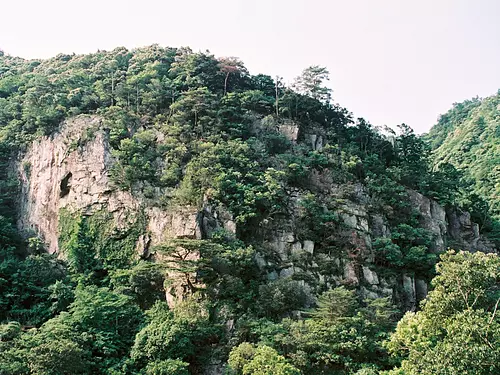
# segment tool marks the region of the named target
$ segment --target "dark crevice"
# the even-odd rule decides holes
[[[69,194],[71,186],[71,181],[72,173],[70,172],[66,174],[66,176],[61,180],[60,187],[60,196],[61,198],[64,197]]]

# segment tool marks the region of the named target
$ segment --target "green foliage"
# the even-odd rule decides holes
[[[415,135],[414,131],[409,126],[402,124],[398,126],[400,133],[396,140],[396,148],[398,157],[399,179],[404,185],[418,189],[422,189],[422,185],[426,180],[421,178],[429,173],[429,163],[428,159],[429,155],[429,151],[424,141]]]
[[[316,66],[312,66],[305,69],[300,76],[296,78],[295,87],[299,93],[306,95],[314,99],[327,103],[331,100],[331,92],[332,90],[322,85],[324,81],[329,80],[329,74],[328,70],[324,67]]]
[[[80,332],[84,332],[92,338],[90,344],[95,357],[101,357],[105,360],[117,360],[127,353],[142,320],[142,313],[132,298],[113,292],[106,288],[100,288],[93,286],[77,288],[75,292],[75,301],[69,306],[69,315],[63,315],[59,317]]]
[[[55,256],[47,254],[33,255],[24,258],[18,250],[21,243],[9,222],[0,216],[0,321],[11,320],[16,320],[28,325],[39,325],[52,316],[58,309],[52,306],[60,301],[60,296],[54,295],[50,287],[56,283],[67,286],[68,280],[65,262],[58,260]]]
[[[122,189],[132,189],[135,183],[142,182],[149,182],[154,184],[158,182],[159,156],[156,147],[156,137],[153,131],[149,130],[144,130],[136,133],[130,138],[122,139],[112,155],[117,159],[112,168],[110,176],[113,182]]]
[[[12,151],[9,147],[9,145],[2,141],[0,135],[0,217],[2,221],[6,218],[8,219],[12,219],[16,210],[16,193],[19,186],[17,179],[13,174],[12,168],[9,168],[9,161],[12,156]],[[5,225],[0,223],[1,226]]]
[[[388,299],[367,300],[361,305],[354,291],[340,287],[326,292],[318,298],[318,307],[308,313],[309,318],[297,321],[285,319],[280,324],[257,324],[250,330],[257,335],[259,342],[272,346],[285,356],[291,363],[305,374],[351,374],[364,367],[370,365],[380,369],[391,368],[387,352],[383,347],[383,342],[388,336],[388,332],[394,325],[395,310]]]
[[[64,312],[54,318],[47,321],[38,329],[33,329],[25,333],[10,334],[10,340],[0,343],[4,347],[0,351],[0,373],[13,374],[41,374],[45,375],[56,374],[108,374],[109,369],[119,364],[123,356],[127,354],[136,332],[142,320],[142,315],[138,307],[132,302],[131,298],[113,292],[106,288],[88,287],[80,287],[76,289],[74,302],[69,306],[68,312]]]
[[[499,289],[500,269],[500,262],[497,255],[478,253],[473,254],[464,252],[456,253],[451,251],[441,256],[441,261],[437,266],[438,275],[433,281],[434,288],[422,305],[422,310],[416,313],[407,313],[400,322],[388,345],[391,352],[402,357],[401,371],[405,374],[431,374],[435,375],[455,373],[466,374],[490,374],[498,372],[500,328],[497,310],[500,299]]]
[[[499,127],[500,119],[498,110],[500,103],[500,93],[483,99],[476,98],[455,104],[451,110],[442,116],[426,137],[434,150],[433,155],[434,163],[439,167],[444,163],[452,164],[456,169],[462,173],[470,183],[465,186],[466,193],[472,192],[475,196],[468,201],[472,201],[484,199],[489,206],[487,211],[483,211],[479,218],[483,217],[483,223],[488,211],[495,221],[500,218],[500,203],[498,199],[500,195],[500,176],[499,172],[500,158],[500,134]],[[496,230],[492,236],[498,236]],[[486,221],[492,220],[487,217]],[[493,229],[490,223],[490,230]]]
[[[393,374],[496,373],[498,265],[489,256],[445,255],[433,290],[419,313],[406,315],[388,346],[397,356],[390,360],[383,342],[394,325],[394,308],[387,299],[360,301],[355,292],[340,286],[317,296],[314,281],[303,287],[304,274],[270,281],[256,264],[257,252],[264,253],[257,240],[269,229],[275,230],[292,213],[298,212],[295,231],[299,241],[315,241],[314,253],[288,259],[329,276],[341,271],[334,261],[353,245],[340,211],[348,200],[364,205],[365,191],[372,197],[370,212],[382,213],[389,220],[390,238],[376,238],[373,243],[377,266],[391,275],[403,272],[430,279],[437,256],[430,251],[432,239],[413,214],[408,189],[416,190],[446,206],[462,206],[494,238],[500,231],[497,221],[498,97],[464,102],[442,117],[429,136],[434,152],[404,123],[397,132],[375,127],[332,102],[327,69],[315,65],[305,70],[292,88],[266,75],[251,76],[238,58],[216,58],[208,52],[196,53],[187,48],[165,48],[155,45],[130,51],[123,48],[86,55],[59,55],[51,59],[27,61],[0,53],[0,322],[0,374],[180,374],[200,374],[209,362],[225,363],[228,353],[230,374],[372,374],[389,369],[402,358],[402,366]],[[203,240],[176,239],[149,250],[157,262],[137,261],[136,242],[147,230],[142,208],[126,214],[127,222],[119,226],[107,210],[83,213],[62,209],[59,213],[59,245],[66,262],[44,253],[43,244],[36,236],[24,242],[14,229],[18,181],[12,173],[11,160],[39,136],[55,134],[64,118],[94,113],[101,118],[101,128],[88,128],[68,146],[71,152],[103,130],[113,158],[110,172],[113,188],[127,190],[149,205],[189,205],[226,214],[237,224],[236,234],[202,229]],[[185,282],[188,298],[171,310],[165,302],[165,290],[174,277]],[[211,219],[200,212],[199,225]],[[289,197],[299,196],[298,208]],[[333,278],[319,284],[330,287]],[[22,166],[28,177],[31,166]],[[308,309],[317,297],[315,309]]]
[[[311,317],[319,321],[328,322],[328,321],[333,322],[344,317],[352,316],[358,306],[357,298],[355,292],[348,290],[344,287],[337,287],[339,288],[332,289],[322,294],[318,299],[317,304],[317,308],[310,313]]]
[[[126,295],[133,297],[142,310],[146,310],[152,307],[156,301],[160,300],[165,296],[164,284],[165,274],[163,265],[142,261],[129,269],[121,269],[113,271],[110,276],[112,286],[114,290]]]
[[[152,362],[147,364],[145,374],[148,375],[189,375],[188,368],[188,363],[173,359],[166,359],[168,360],[158,361]]]
[[[147,323],[137,335],[131,351],[131,357],[139,367],[146,366],[147,363],[165,361],[172,359],[189,362],[192,366],[203,364],[207,354],[207,347],[213,343],[218,341],[219,329],[211,324],[209,320],[208,306],[195,296],[190,300],[184,301],[171,312],[165,302],[158,302],[147,313]]]
[[[393,230],[390,238],[383,237],[374,239],[373,244],[376,258],[375,261],[377,265],[394,269],[405,269],[416,273],[423,277],[428,278],[433,275],[433,268],[437,259],[437,255],[431,251],[430,247],[432,238],[427,230],[419,227],[407,224],[398,224]]]
[[[55,320],[48,322],[38,330],[34,329],[25,333],[21,333],[13,339],[0,343],[0,373],[3,374],[22,375],[20,374],[63,375],[68,373],[77,374],[86,374],[90,364],[90,353],[81,347],[82,342],[77,333],[73,331],[68,327]]]
[[[304,308],[307,302],[307,293],[301,285],[300,282],[287,278],[281,278],[265,285],[261,285],[259,289],[259,297],[256,303],[258,314],[269,318],[280,318],[291,313],[292,311]]]
[[[283,190],[282,173],[272,168],[265,168],[259,164],[255,151],[250,148],[248,144],[239,140],[215,143],[208,142],[200,144],[200,155],[189,162],[186,168],[185,176],[176,194],[178,202],[185,204],[200,204],[204,194],[210,199],[227,207],[233,213],[237,223],[245,223],[250,220],[261,218],[265,213],[269,215],[284,209],[285,197]]]
[[[474,98],[471,100],[466,100],[461,103],[454,103],[453,108],[446,113],[440,116],[436,125],[432,128],[427,137],[431,142],[432,148],[435,149],[442,145],[448,135],[454,131],[459,124],[468,118],[474,109],[480,106],[481,102],[479,98]]]
[[[263,345],[256,347],[248,343],[242,343],[231,351],[228,362],[229,366],[229,374],[240,375],[298,375],[302,374],[299,370],[287,362],[284,357],[278,354],[273,348]]]
[[[299,203],[301,209],[299,219],[299,236],[304,239],[309,239],[321,245],[326,246],[339,243],[339,238],[332,238],[334,233],[336,234],[340,226],[340,219],[338,213],[336,213],[330,202],[323,203],[314,194],[308,194],[301,199]]]
[[[98,211],[89,216],[83,216],[78,213],[71,212],[66,209],[61,209],[59,215],[59,245],[61,250],[67,257],[70,268],[75,274],[84,275],[91,278],[97,276],[100,270],[104,268],[108,269],[127,268],[137,256],[135,250],[138,238],[144,231],[145,224],[144,217],[140,215],[129,216],[129,228],[118,228],[115,223],[112,214],[106,210]]]

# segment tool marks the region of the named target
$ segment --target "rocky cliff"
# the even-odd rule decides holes
[[[136,257],[150,258],[153,247],[170,239],[201,239],[207,237],[215,228],[222,227],[235,233],[236,227],[229,213],[206,205],[202,207],[163,207],[137,194],[115,188],[110,181],[109,171],[113,161],[106,130],[98,116],[80,116],[64,123],[59,132],[50,137],[43,137],[32,144],[18,163],[17,169],[22,185],[18,226],[24,232],[34,231],[45,241],[50,252],[59,254],[60,214],[62,209],[88,216],[103,210],[111,214],[116,228],[126,228],[136,214],[144,215],[146,223],[142,234],[137,237]],[[372,198],[361,183],[344,186],[326,186],[326,193],[337,201],[335,212],[340,220],[329,234],[339,240],[339,250],[318,251],[318,244],[299,231],[300,201],[305,198],[299,189],[287,192],[290,198],[289,214],[274,222],[264,222],[258,230],[262,245],[256,260],[260,268],[265,271],[269,280],[292,276],[300,281],[306,289],[347,284],[354,286],[366,297],[384,296],[396,298],[409,311],[427,294],[427,281],[411,273],[385,275],[379,272],[375,259],[373,244],[374,238],[390,238],[392,228],[384,212],[378,212]],[[468,213],[442,207],[436,202],[410,189],[408,194],[413,210],[417,211],[420,225],[432,234],[431,250],[437,253],[450,246],[475,251],[494,252],[494,246],[479,234],[478,226],[472,222]],[[298,130],[288,124],[281,130],[295,141]],[[321,148],[321,137],[311,135],[312,149]]]
[[[33,143],[19,164],[18,169],[22,187],[20,202],[20,215],[18,225],[22,231],[33,230],[42,237],[51,253],[58,253],[58,234],[59,212],[64,208],[90,215],[103,209],[111,212],[118,227],[127,227],[129,214],[140,211],[145,213],[148,219],[147,229],[148,239],[142,245],[138,243],[138,249],[146,252],[150,243],[159,243],[169,238],[202,238],[197,222],[197,210],[192,207],[173,208],[167,211],[155,207],[147,206],[145,202],[126,191],[122,191],[113,187],[109,179],[109,168],[113,162],[105,131],[102,126],[100,118],[83,116],[66,122],[60,132],[51,137],[44,137]]]

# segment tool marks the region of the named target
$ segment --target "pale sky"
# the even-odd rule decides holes
[[[116,0],[0,0],[0,48],[9,54],[29,58],[49,57],[61,53],[88,53],[101,49],[110,50],[119,46],[131,48],[157,43],[166,46],[189,46],[196,50],[209,50],[217,56],[236,56],[242,59],[250,72],[282,76],[289,82],[307,66],[321,65],[329,68],[334,100],[352,111],[356,117],[364,117],[373,124],[394,126],[404,121],[420,133],[427,131],[436,121],[438,115],[447,111],[452,104],[478,95],[482,97],[494,94],[500,87],[500,0],[230,0],[144,0],[138,1]]]

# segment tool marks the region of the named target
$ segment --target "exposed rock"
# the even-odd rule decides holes
[[[264,258],[260,253],[256,253],[255,257],[255,261],[257,265],[260,269],[265,269],[263,268],[267,266],[267,262]]]
[[[313,151],[318,151],[322,150],[323,146],[323,137],[322,135],[312,134],[310,135],[309,135],[311,146]]]
[[[344,280],[346,284],[353,285],[358,285],[359,281],[354,264],[352,263],[354,262],[346,262],[344,266]]]
[[[123,219],[126,211],[138,209],[139,204],[129,193],[120,191],[112,192],[108,175],[108,169],[110,165],[110,155],[107,142],[103,132],[96,132],[94,139],[88,139],[86,143],[75,147],[76,141],[81,138],[82,130],[100,127],[100,118],[84,116],[71,120],[62,126],[62,131],[52,137],[43,137],[32,144],[19,164],[18,170],[22,187],[18,225],[21,230],[33,229],[40,234],[47,244],[50,252],[54,253],[58,251],[58,222],[59,210],[64,207],[71,207],[76,210],[87,210],[93,207],[101,208],[106,207],[120,223]],[[22,166],[29,165],[29,173]]]
[[[283,235],[283,241],[290,244],[295,242],[295,236],[293,232],[284,232]]]
[[[447,232],[446,223],[446,212],[444,208],[434,201],[413,190],[407,190],[413,207],[418,210],[421,216],[420,220],[420,224],[434,235],[434,240],[432,243],[432,250],[436,252],[440,252],[445,250],[445,237]]]
[[[314,253],[314,249],[315,245],[313,241],[307,240],[306,239],[303,243],[303,249],[304,251],[309,253],[312,254]]]
[[[236,222],[232,220],[228,220],[223,222],[224,224],[224,229],[231,233],[235,234],[237,230]]]
[[[150,208],[147,212],[149,218],[149,222],[147,228],[151,235],[152,240],[154,244],[160,243],[168,239],[201,239],[202,237],[201,229],[198,220],[198,211],[195,207],[185,206],[184,207],[172,208],[169,212],[156,207]]]
[[[453,247],[459,250],[480,251],[488,253],[495,252],[495,245],[490,241],[479,234],[479,226],[471,221],[470,213],[461,211],[457,209],[452,208],[447,210],[448,226],[449,235],[452,242]]]
[[[419,302],[426,298],[428,293],[428,286],[426,281],[421,279],[416,279],[415,282],[415,286],[416,296],[417,302]]]
[[[388,297],[393,298],[394,291],[393,288],[387,288],[389,287],[383,288],[384,287],[379,287],[377,290],[379,294],[379,297]]]
[[[372,291],[363,286],[360,289],[361,294],[363,297],[363,299],[375,299],[380,297],[378,291]]]
[[[383,216],[381,215],[376,214],[371,216],[371,229],[372,233],[375,238],[380,237],[384,237],[389,238],[391,234],[387,224]]]
[[[341,216],[344,222],[344,224],[351,228],[355,229],[357,226],[357,219],[356,215],[352,215],[344,213],[345,214],[341,214]]]
[[[101,122],[100,117],[82,116],[68,121],[62,125],[60,132],[51,137],[43,137],[32,144],[19,164],[18,170],[22,186],[18,225],[21,230],[33,229],[45,240],[51,253],[58,253],[58,218],[60,208],[66,208],[89,215],[98,210],[105,209],[112,213],[118,227],[125,227],[131,212],[142,212],[147,216],[149,233],[147,246],[138,244],[138,251],[147,250],[149,246],[157,244],[169,238],[201,238],[201,233],[197,218],[198,213],[196,208],[186,206],[165,211],[157,207],[144,208],[143,203],[128,192],[114,189],[109,179],[109,168],[113,162],[105,132],[100,130]],[[94,138],[78,141],[88,129],[94,129]],[[30,165],[29,172],[22,166]]]
[[[299,129],[299,125],[293,121],[289,120],[283,120],[282,124],[278,124],[278,131],[283,134],[286,138],[293,142],[296,142],[298,137]]]
[[[296,242],[292,244],[291,248],[291,252],[292,256],[297,256],[301,255],[304,251],[302,248],[302,244],[300,242]]]
[[[362,218],[358,219],[358,229],[365,232],[368,232],[369,230],[368,220],[365,218]]]
[[[237,230],[235,220],[229,211],[223,207],[212,207],[207,200],[202,209],[188,206],[163,208],[154,207],[139,196],[113,188],[109,178],[109,170],[113,163],[106,132],[101,129],[101,119],[96,116],[81,116],[68,121],[62,126],[60,132],[50,137],[44,137],[33,143],[17,166],[22,186],[18,226],[23,230],[34,230],[42,236],[52,253],[58,253],[58,218],[62,207],[88,216],[101,209],[111,213],[118,228],[125,228],[134,214],[140,213],[146,219],[146,231],[139,236],[136,248],[139,257],[168,260],[153,252],[154,246],[172,239],[208,239],[213,232],[222,229],[234,234]],[[297,188],[290,188],[286,192],[289,198],[288,214],[285,218],[269,220],[260,227],[258,237],[262,239],[263,251],[254,257],[258,267],[267,273],[268,280],[291,276],[298,273],[305,276],[301,283],[311,290],[319,285],[329,287],[347,284],[358,287],[360,292],[369,298],[394,295],[402,304],[404,309],[415,310],[418,302],[427,295],[426,280],[416,280],[410,275],[385,280],[373,270],[372,238],[391,237],[389,219],[379,212],[372,213],[373,201],[362,184],[333,184],[330,174],[316,171],[312,175],[314,191],[332,197],[336,204],[336,214],[343,220],[336,233],[329,234],[342,244],[342,249],[325,251],[320,242],[315,243],[297,230],[302,191]],[[415,191],[407,190],[413,208],[420,213],[420,224],[433,235],[432,250],[438,252],[449,246],[459,249],[489,252],[495,251],[493,244],[481,236],[477,224],[472,222],[469,214],[455,209],[446,210],[436,202]],[[196,274],[184,275],[169,273],[172,283],[168,287],[167,299],[171,305],[182,299],[196,281]],[[275,125],[291,142],[296,142],[299,136],[299,126],[291,120]],[[323,144],[324,134],[313,129],[313,134],[302,135],[305,141],[310,141],[313,150],[320,150]],[[199,258],[195,252],[189,255],[193,261]],[[91,138],[83,136],[93,129]]]
[[[165,288],[166,296],[166,300],[170,308],[175,307],[180,302],[200,288],[204,286],[198,279],[197,272],[178,271],[179,264],[177,263],[177,259],[182,259],[186,261],[196,261],[200,258],[200,254],[196,251],[193,251],[178,244],[175,248],[176,257],[166,255],[156,252],[154,260],[159,261],[165,265],[166,273]]]
[[[140,234],[138,241],[137,240],[136,250],[140,257],[144,259],[146,259],[151,255],[150,252],[151,237],[147,234],[142,234],[141,236]]]
[[[274,280],[278,279],[278,273],[275,271],[273,271],[267,274],[267,279],[270,281],[274,281]]]
[[[293,275],[295,272],[293,267],[287,267],[289,268],[285,268],[280,271],[279,276],[281,278],[285,278]]]
[[[378,275],[373,271],[369,268],[365,266],[362,266],[362,270],[364,279],[368,284],[373,285],[378,285],[379,283]]]
[[[417,300],[415,286],[415,281],[413,277],[408,275],[403,275],[402,278],[403,295],[402,298],[403,305],[406,311],[415,311],[417,306]]]
[[[152,247],[169,239],[198,239],[202,237],[198,219],[198,210],[193,207],[181,207],[164,210],[157,207],[148,207],[139,199],[128,192],[114,189],[109,178],[109,170],[113,162],[108,143],[106,132],[101,129],[101,119],[96,116],[80,116],[62,124],[60,132],[50,137],[42,137],[30,146],[17,168],[22,186],[18,224],[21,231],[34,230],[44,239],[50,253],[58,253],[59,213],[62,208],[88,216],[100,210],[106,210],[112,214],[117,229],[129,227],[130,217],[140,214],[146,217],[146,232],[139,236],[136,246],[137,255],[145,258],[150,257]],[[177,274],[169,273],[172,282],[167,291],[167,300],[171,306],[185,295],[194,281],[195,275],[189,275],[193,280],[186,280]],[[194,260],[200,257],[194,252],[189,258]],[[89,138],[88,133],[93,133],[93,137]]]
[[[273,251],[280,257],[282,261],[287,261],[291,252],[291,248],[293,243],[295,243],[295,237],[293,232],[283,231],[273,232],[273,235],[267,243],[269,248]]]

